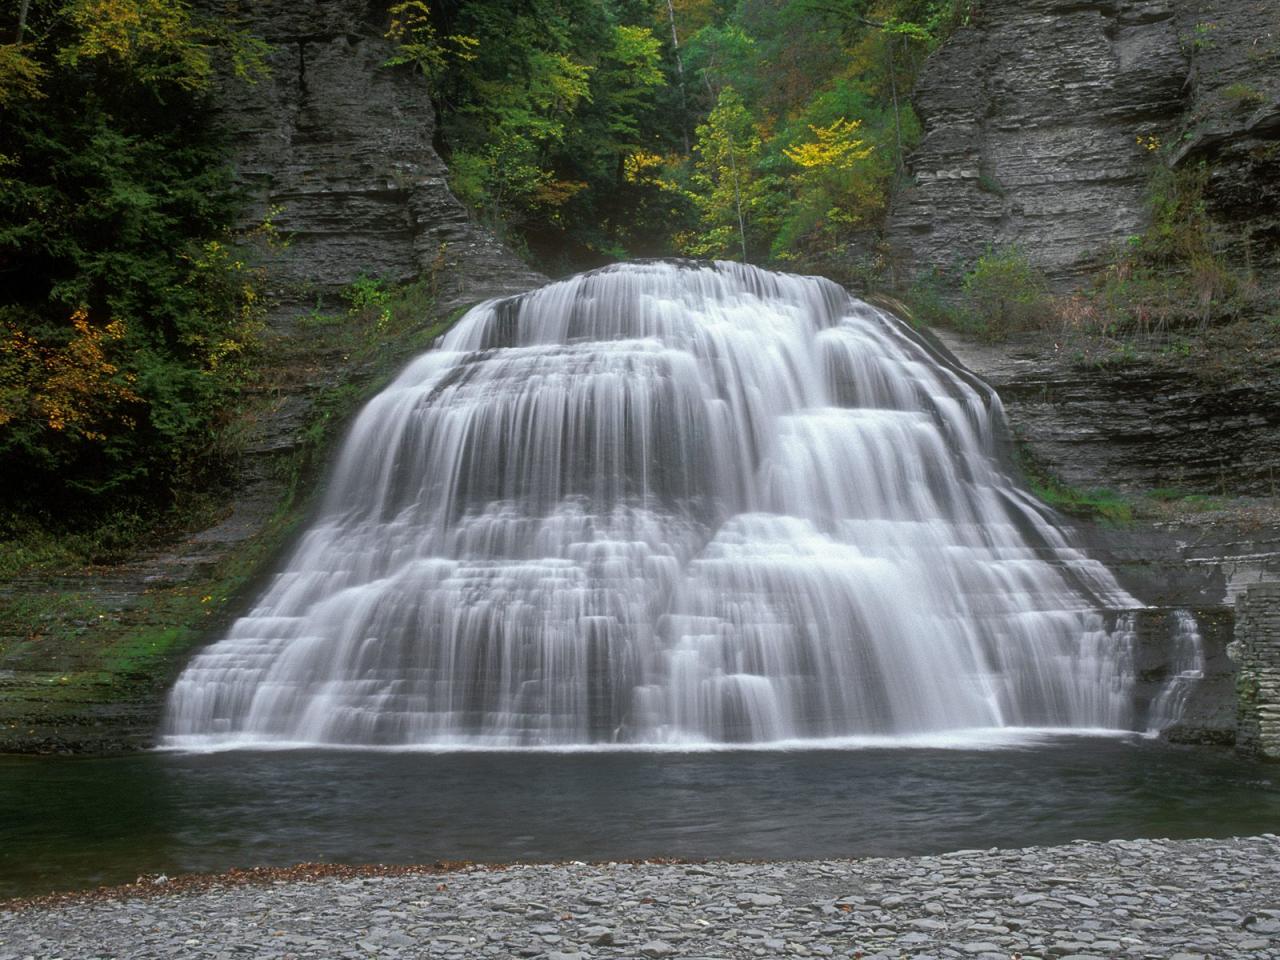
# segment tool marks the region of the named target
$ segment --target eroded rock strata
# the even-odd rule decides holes
[[[243,217],[247,227],[269,216],[290,243],[271,252],[268,263],[276,297],[285,305],[313,305],[317,297],[329,297],[361,275],[400,283],[426,272],[438,273],[441,310],[493,296],[523,291],[544,280],[487,231],[475,224],[447,187],[445,166],[433,145],[435,117],[426,80],[407,66],[387,67],[394,48],[385,38],[389,6],[376,0],[276,0],[248,5],[246,26],[270,44],[269,77],[251,86],[230,78],[219,86],[218,119],[235,145],[234,170],[251,201]]]
[[[913,98],[926,134],[909,163],[912,184],[894,197],[886,234],[900,279],[935,270],[950,274],[966,269],[989,247],[1018,245],[1061,286],[1085,279],[1103,262],[1109,250],[1146,226],[1149,216],[1146,194],[1155,155],[1148,147],[1160,142],[1165,162],[1178,166],[1204,159],[1213,162],[1207,197],[1211,209],[1236,237],[1236,252],[1261,276],[1275,278],[1280,255],[1280,10],[1267,0],[991,0],[983,3],[974,24],[961,29],[930,58]]]

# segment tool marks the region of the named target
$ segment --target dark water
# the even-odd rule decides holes
[[[1075,839],[1216,836],[1280,831],[1280,770],[1242,762],[1221,753],[1173,748],[1142,740],[1055,738],[1002,749],[890,749],[665,753],[397,753],[294,751],[192,755],[152,754],[105,760],[0,759],[0,896],[133,880],[139,873],[204,871],[305,861],[414,862],[441,859],[505,860],[606,859],[669,856],[693,858],[772,858],[923,854],[962,848],[1058,843]]]

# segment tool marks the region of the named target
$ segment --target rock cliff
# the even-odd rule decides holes
[[[269,0],[248,5],[246,26],[271,45],[269,78],[252,85],[230,80],[220,85],[217,119],[235,145],[234,170],[250,201],[245,214],[246,225],[260,221],[269,214],[291,243],[272,254],[268,265],[283,321],[290,305],[313,305],[363,275],[399,282],[431,269],[438,274],[442,310],[491,296],[519,292],[544,281],[487,231],[477,226],[447,188],[445,165],[434,148],[435,116],[425,79],[406,66],[386,67],[393,46],[383,38],[387,23],[387,3],[376,0]]]
[[[975,23],[958,31],[927,63],[914,98],[926,134],[910,162],[911,183],[894,198],[887,227],[891,259],[900,281],[930,269],[956,273],[974,262],[988,246],[1018,245],[1060,285],[1070,285],[1093,271],[1111,246],[1140,231],[1147,223],[1146,191],[1155,157],[1138,138],[1155,138],[1172,148],[1161,153],[1174,166],[1206,158],[1214,163],[1206,198],[1212,211],[1232,228],[1239,251],[1262,276],[1280,276],[1280,7],[1267,0],[984,0]]]
[[[1275,496],[1280,487],[1280,363],[1260,364],[1248,374],[1222,371],[1210,378],[1194,358],[1136,355],[1114,362],[1085,361],[1049,336],[1033,334],[992,345],[947,332],[938,333],[949,349],[998,390],[1015,436],[1029,448],[1042,467],[1066,484],[1080,489],[1103,488],[1138,494],[1164,489],[1215,495]]]

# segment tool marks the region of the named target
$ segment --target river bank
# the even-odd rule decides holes
[[[136,886],[47,904],[10,902],[0,914],[0,957],[200,958],[405,957],[749,957],[811,956],[1028,958],[1033,957],[1280,957],[1280,836],[1266,835],[1228,840],[1133,840],[1005,850],[972,850],[918,858],[749,863],[637,863],[471,866],[445,873],[372,868],[298,880],[285,874],[235,875],[186,886],[155,878],[141,897]]]

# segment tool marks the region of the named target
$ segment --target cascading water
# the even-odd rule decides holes
[[[1204,678],[1206,663],[1204,643],[1197,622],[1189,610],[1174,610],[1170,643],[1171,663],[1170,676],[1164,688],[1150,705],[1148,725],[1154,733],[1180,720],[1197,684]]]
[[[614,266],[477,308],[363,410],[346,442],[319,517],[255,608],[188,666],[172,693],[166,725],[173,745],[294,743],[477,746],[750,742],[1030,726],[1127,728],[1133,723],[1129,632],[1109,629],[1107,611],[1139,606],[1102,567],[1071,546],[1045,507],[1014,485],[999,464],[993,436],[1003,417],[995,393],[937,355],[901,323],[828,282],[731,264],[640,263]]]

